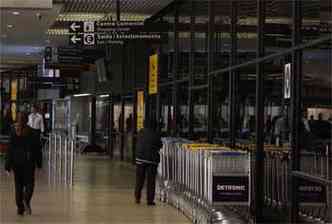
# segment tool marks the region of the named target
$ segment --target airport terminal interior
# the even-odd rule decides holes
[[[305,223],[324,224],[332,222],[332,0],[0,0],[0,224],[90,223],[185,224]],[[141,186],[145,178],[145,185],[140,195]]]

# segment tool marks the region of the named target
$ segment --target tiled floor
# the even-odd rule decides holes
[[[27,224],[44,223],[42,224],[55,223],[77,223],[81,224],[86,223],[92,224],[97,223],[134,223],[139,224],[160,223],[171,224],[176,223],[181,224],[190,223],[189,220],[175,209],[159,202],[156,207],[149,207],[144,203],[137,205],[133,201],[134,175],[134,167],[128,164],[117,162],[111,162],[108,158],[91,157],[81,157],[76,164],[74,186],[71,188],[61,183],[50,182],[48,177],[47,166],[38,176],[36,184],[36,191],[32,202],[33,216],[17,217],[14,200],[13,177],[7,177],[3,170],[3,162],[0,162],[0,224],[6,224],[23,223]]]

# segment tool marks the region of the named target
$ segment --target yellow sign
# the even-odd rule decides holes
[[[156,94],[157,94],[158,90],[158,56],[159,55],[155,54],[149,57],[149,95]]]
[[[17,80],[12,80],[11,83],[11,100],[13,101],[17,100],[17,84],[18,84]]]
[[[137,94],[137,131],[141,130],[144,126],[144,91],[138,91]]]
[[[16,103],[12,103],[11,105],[11,109],[12,117],[13,121],[16,121],[16,116],[17,112]]]

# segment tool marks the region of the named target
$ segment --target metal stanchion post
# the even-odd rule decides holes
[[[71,139],[70,146],[70,184],[72,187],[73,183],[73,177],[74,161],[74,141],[75,140]]]
[[[61,180],[62,170],[62,157],[63,145],[63,141],[62,137],[63,137],[61,133],[60,132],[59,139],[59,168],[58,166],[59,171],[58,169],[59,180]]]
[[[318,163],[317,159],[318,161],[318,156],[316,152],[314,155],[314,168],[312,172],[312,174],[316,174],[318,169]]]
[[[320,162],[320,175],[322,178],[327,177],[324,169],[324,164],[325,166],[324,161],[324,155],[325,157],[324,153],[320,153],[320,158],[319,156]]]
[[[265,166],[266,166],[265,170],[264,174],[265,172],[265,179],[264,177],[265,183],[265,198],[268,202],[270,198],[270,178],[271,176],[269,175],[270,167],[270,162],[269,153],[266,153]]]
[[[328,144],[326,147],[326,166],[327,170],[326,177],[329,181],[332,181],[332,170],[331,172],[332,166],[332,149],[331,144]],[[331,213],[332,207],[332,187],[331,182],[327,187],[327,218],[326,223],[332,223],[332,211]]]
[[[56,170],[57,162],[57,146],[58,142],[57,137],[58,139],[56,132],[54,135],[54,170]]]
[[[49,149],[48,156],[48,181],[50,185],[51,182],[51,175],[52,159],[52,154],[53,140],[52,142],[53,137],[53,133],[50,133],[49,136],[49,145],[48,149],[49,147],[48,151]]]
[[[264,181],[264,191],[265,201],[267,201],[268,195],[267,196],[268,190],[268,180],[269,182],[267,173],[268,171],[268,159],[267,155],[264,161],[264,171],[265,169],[264,176],[265,174]]]
[[[276,157],[277,165],[276,169],[277,171],[277,197],[276,199],[278,208],[280,205],[281,207],[282,196],[281,198],[282,192],[282,164],[281,157],[280,153],[277,153]]]
[[[48,138],[49,138],[48,142],[49,140],[48,151],[48,163],[50,167],[51,161],[51,156],[52,142],[52,134],[50,133]]]
[[[64,179],[66,185],[67,183],[68,173],[67,173],[68,157],[68,137],[65,138],[64,153]]]
[[[57,163],[58,157],[57,159],[58,147],[58,135],[56,132],[54,135],[54,153],[53,158],[54,156],[52,169],[53,173],[52,171],[53,178],[53,182],[55,185],[56,181],[56,177],[57,167]]]
[[[285,178],[284,176],[285,180],[285,207],[286,207],[289,200],[288,195],[289,195],[288,190],[289,192],[288,185],[289,187],[288,182],[288,177],[289,163],[290,161],[289,156],[289,152],[287,152],[285,156]]]
[[[281,196],[280,205],[281,207],[285,206],[285,185],[286,187],[285,178],[285,166],[284,155],[285,154],[281,153],[280,157],[281,163],[280,161],[281,169]]]

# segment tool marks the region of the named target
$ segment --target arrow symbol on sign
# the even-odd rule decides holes
[[[72,43],[77,44],[77,42],[81,41],[83,39],[76,37],[75,35],[71,37],[71,39]]]
[[[75,31],[81,27],[81,26],[76,24],[75,22],[71,24],[70,28],[75,32],[77,32]]]

